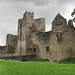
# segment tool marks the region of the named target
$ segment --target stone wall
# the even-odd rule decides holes
[[[17,47],[17,36],[16,35],[8,34],[7,33],[6,42],[6,53],[9,54],[16,53]]]
[[[0,54],[5,54],[6,52],[6,46],[0,46]]]
[[[10,56],[9,55],[7,56],[3,55],[5,56],[0,57],[0,59],[11,60],[17,61],[15,60],[20,61],[32,61],[33,58],[36,58],[36,55],[24,55],[12,56],[14,55]]]
[[[75,38],[74,40],[75,36],[75,29],[73,25],[69,24],[67,26],[67,23],[65,19],[66,18],[64,18],[61,16],[60,15],[59,13],[54,20],[53,22],[55,22],[51,24],[53,24],[52,27],[53,31],[52,29],[52,33],[50,41],[50,51],[51,49],[50,54],[50,60],[59,60],[68,58],[73,57],[75,57],[75,45],[74,47],[75,43]]]
[[[18,45],[18,51],[20,54],[20,51],[25,54],[31,53],[31,54],[35,53],[38,58],[46,58],[50,60],[59,60],[71,57],[75,57],[75,53],[74,49],[75,49],[74,45],[75,39],[74,41],[75,36],[75,32],[74,34],[75,29],[71,20],[70,20],[68,25],[67,26],[67,22],[65,18],[63,17],[58,13],[54,19],[52,23],[52,30],[48,32],[45,32],[45,20],[44,18],[34,19],[34,17],[33,13],[27,12],[26,12],[23,17],[23,19],[20,19],[19,22],[18,35],[19,33],[18,38],[19,36],[17,47]]]
[[[39,54],[40,52],[40,58],[44,58],[42,59],[46,58],[49,59],[49,48],[50,38],[51,32],[44,32],[46,33],[41,32],[43,33],[38,33],[37,36],[38,42],[37,40],[40,51]]]
[[[37,30],[37,32],[45,32],[45,18],[41,18],[37,19],[34,19],[34,25],[36,26]]]
[[[34,13],[32,12],[25,12],[23,16],[23,18],[18,20],[18,29],[17,36],[10,34],[7,35],[6,43],[6,47],[4,46],[5,47],[0,46],[0,53],[4,53],[2,54],[6,53],[7,57],[9,54],[13,55],[11,54],[22,55],[36,55],[37,58],[41,58],[45,59],[46,58],[50,60],[51,61],[56,60],[60,60],[68,58],[73,57],[75,58],[75,28],[72,22],[72,20],[69,20],[68,25],[66,19],[63,17],[58,13],[54,19],[52,23],[52,30],[48,32],[45,32],[45,20],[44,18],[34,19]]]
[[[33,46],[32,48],[32,50],[34,50],[34,48],[36,49],[36,56],[37,56],[37,58],[46,58],[49,59],[49,42],[50,42],[49,40],[50,40],[50,35],[51,35],[51,32],[39,32],[39,33],[33,33],[33,34],[31,34],[31,39],[32,39],[33,43],[32,43],[32,46]],[[33,48],[33,47],[35,47]],[[33,45],[34,45],[34,46]]]
[[[51,61],[55,60],[59,60],[72,57],[75,57],[75,45],[74,47],[75,43],[75,39],[74,41],[75,35],[75,29],[72,23],[73,22],[69,22],[68,26],[66,20],[66,19],[59,14],[57,14],[57,15],[53,21],[52,24],[52,31],[47,32],[43,32],[35,33],[31,35],[33,37],[31,39],[35,40],[34,41],[34,43],[36,47],[35,46],[36,50],[36,56],[40,58],[44,58],[42,59],[46,58],[50,60]]]
[[[32,12],[25,12],[23,16],[23,18],[18,20],[18,28],[19,26],[18,31],[18,45],[17,43],[18,50],[17,50],[19,54],[25,54],[25,55],[29,53],[27,52],[29,48],[30,52],[32,49],[31,45],[34,43],[32,43],[33,41],[31,38],[33,34],[34,36],[34,30],[37,32],[45,32],[45,19],[43,18],[38,19],[34,19],[34,13]],[[36,28],[36,29],[35,30],[35,28]],[[35,36],[34,37],[35,39]]]

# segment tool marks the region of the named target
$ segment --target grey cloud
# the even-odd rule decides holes
[[[31,2],[38,6],[43,6],[49,4],[50,0],[7,0],[10,1],[14,1],[21,2],[19,1],[23,2],[21,1],[27,2]]]
[[[32,0],[31,1],[35,3],[33,4],[40,5],[45,5],[49,4],[49,0]]]
[[[74,0],[0,0],[0,3],[2,2],[2,4],[0,4],[0,18],[1,19],[0,22],[0,35],[2,35],[0,38],[0,42],[2,39],[2,43],[5,44],[6,41],[4,40],[6,39],[5,36],[8,32],[11,34],[17,34],[18,23],[17,22],[18,18],[22,17],[23,16],[23,12],[28,11],[32,12],[32,10],[35,14],[34,13],[35,18],[38,17],[42,17],[46,18],[46,30],[50,30],[51,24],[51,23],[58,12],[62,14],[60,15],[64,14],[68,14],[63,11],[66,11],[66,3],[70,4],[70,3],[74,4],[75,2]],[[0,43],[1,45],[1,41]]]
[[[69,3],[72,4],[70,3],[74,4],[75,2],[75,0],[57,0],[58,2],[64,5],[65,3]]]
[[[63,5],[66,3],[75,3],[75,0],[0,0],[0,2],[9,1],[11,1],[16,2],[14,1],[21,2],[31,2],[38,6],[42,6],[50,4],[48,3],[57,2],[59,5],[59,3]]]

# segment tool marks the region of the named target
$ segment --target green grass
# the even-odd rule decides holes
[[[60,64],[48,62],[22,62],[18,61],[4,60],[0,60],[0,75],[75,75],[75,64]]]

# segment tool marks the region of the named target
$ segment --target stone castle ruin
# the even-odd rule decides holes
[[[73,58],[75,58],[75,30],[72,20],[69,20],[68,25],[66,19],[58,13],[54,19],[52,23],[52,30],[47,32],[45,32],[45,18],[34,19],[34,13],[32,12],[26,12],[23,14],[23,18],[20,18],[18,21],[18,30],[17,35],[8,34],[6,40],[6,47],[4,46],[0,46],[0,56],[2,56],[2,54],[6,55],[7,53],[7,56],[11,54],[11,55],[14,54],[18,56],[21,55],[36,55],[36,58],[48,59],[52,61],[53,60],[60,60],[72,57]]]

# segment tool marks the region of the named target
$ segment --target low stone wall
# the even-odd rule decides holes
[[[0,59],[11,60],[24,61],[32,61],[33,58],[36,58],[36,55],[22,55],[16,56],[18,55],[12,56],[8,55],[10,56],[7,56],[3,57],[5,56],[2,57],[1,55]]]

